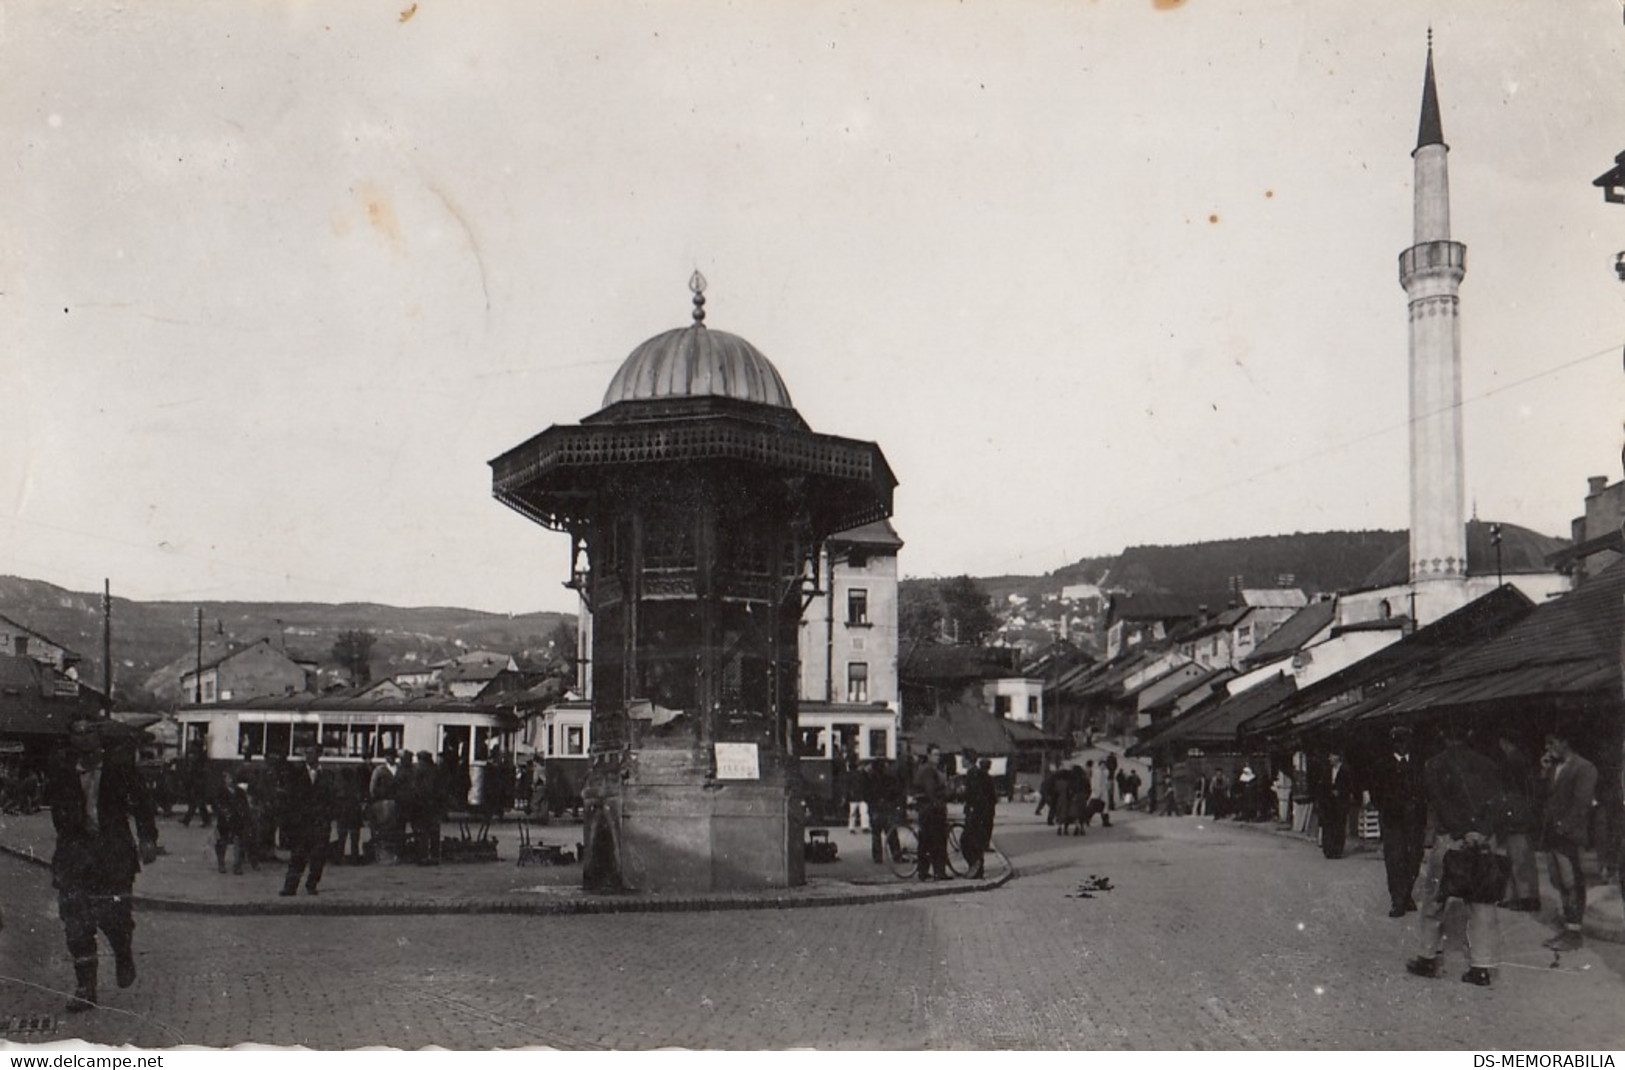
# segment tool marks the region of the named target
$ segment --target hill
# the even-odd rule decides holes
[[[292,655],[311,657],[325,666],[337,665],[331,652],[338,635],[347,630],[366,630],[378,638],[373,650],[374,677],[414,665],[431,664],[467,650],[486,649],[513,654],[522,664],[546,662],[554,652],[549,644],[558,625],[575,626],[574,615],[549,612],[509,615],[446,607],[405,608],[373,603],[179,602],[131,600],[112,597],[112,644],[116,695],[137,702],[154,688],[153,674],[197,653],[197,609],[202,608],[205,649],[222,650],[227,641],[251,642],[268,637]],[[100,593],[73,592],[43,581],[0,575],[0,612],[82,655],[80,676],[98,688],[102,678],[102,618]]]

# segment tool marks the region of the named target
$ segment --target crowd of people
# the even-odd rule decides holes
[[[921,880],[950,879],[951,873],[947,865],[948,805],[956,790],[939,746],[931,745],[922,759],[859,758],[853,748],[843,752],[837,790],[845,805],[849,832],[869,834],[872,862],[879,864],[898,857],[902,851],[897,828],[909,822],[911,802],[918,815],[919,860],[918,873]],[[963,771],[958,788],[964,803],[964,824],[960,847],[972,879],[983,877],[985,856],[991,845],[999,787],[991,773],[991,761],[968,749],[960,756]]]

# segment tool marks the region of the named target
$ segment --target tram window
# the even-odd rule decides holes
[[[289,756],[291,752],[291,735],[292,725],[287,723],[273,723],[265,725],[265,749],[264,753],[268,756],[273,755]]]
[[[239,755],[246,758],[260,755],[265,752],[266,742],[266,725],[262,723],[242,723],[239,727],[239,738],[238,751]]]
[[[377,729],[377,752],[381,753],[386,750],[393,749],[398,752],[404,748],[404,725],[379,725]]]
[[[582,725],[569,725],[564,727],[564,755],[569,756],[579,756],[586,753],[585,742],[585,731]]]
[[[801,757],[825,757],[825,750],[824,741],[825,729],[817,727],[806,727],[798,729],[797,740],[797,754]]]
[[[889,757],[888,732],[884,729],[869,729],[869,747],[868,754],[870,758]]]
[[[453,753],[466,764],[470,757],[471,725],[442,725],[441,730],[441,754]]]
[[[373,748],[375,731],[374,727],[369,725],[351,726],[347,753],[352,757],[369,758],[376,754]]]
[[[318,742],[317,730],[318,726],[314,724],[303,723],[292,725],[292,754],[301,756],[307,748],[314,745]]]
[[[346,726],[342,724],[322,724],[320,730],[320,743],[326,755],[337,756],[345,754],[346,750]]]

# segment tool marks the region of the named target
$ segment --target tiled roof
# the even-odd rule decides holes
[[[1238,729],[1244,722],[1276,706],[1295,692],[1296,684],[1292,677],[1281,672],[1271,679],[1209,705],[1204,705],[1175,721],[1163,730],[1130,748],[1130,755],[1142,755],[1169,744],[1176,743],[1189,747],[1215,747],[1238,744]]]
[[[1108,619],[1114,621],[1142,621],[1192,619],[1199,615],[1201,605],[1197,600],[1177,595],[1152,592],[1113,594],[1109,600]]]
[[[934,743],[948,753],[957,753],[967,748],[975,749],[981,756],[1008,755],[1024,743],[1063,742],[1059,737],[1050,736],[1035,728],[999,718],[969,702],[963,700],[944,703],[939,714],[920,718],[908,725],[904,733],[917,753]]]
[[[1621,639],[1625,632],[1625,562],[1619,562],[1564,596],[1540,605],[1498,635],[1453,654],[1424,676],[1390,697],[1386,703],[1361,715],[1361,722],[1376,722],[1490,703],[1529,702],[1563,697],[1598,696],[1617,706],[1621,692]]]
[[[1438,676],[1446,665],[1461,652],[1507,631],[1534,612],[1533,603],[1513,586],[1507,584],[1332,675],[1315,682],[1275,709],[1264,711],[1243,728],[1247,735],[1292,738],[1307,730],[1324,730],[1347,721],[1359,711],[1383,702],[1396,691],[1406,691]]]
[[[1309,604],[1284,622],[1257,645],[1244,659],[1248,664],[1261,665],[1291,655],[1332,623],[1337,612],[1334,601],[1324,600]]]

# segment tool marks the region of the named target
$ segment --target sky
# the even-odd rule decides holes
[[[1620,479],[1625,290],[1612,271],[1625,214],[1590,185],[1625,145],[1625,25],[1619,0],[946,0],[686,2],[77,2],[9,0],[1,8],[0,349],[0,571],[136,599],[367,601],[513,612],[571,609],[568,538],[536,526],[492,499],[489,460],[547,427],[594,413],[619,363],[644,339],[689,322],[689,273],[707,275],[707,324],[747,338],[773,361],[815,431],[879,442],[899,480],[895,513],[904,575],[1038,573],[1133,545],[1407,524],[1407,313],[1396,258],[1411,242],[1411,177],[1429,25],[1450,162],[1453,236],[1469,248],[1461,294],[1467,495],[1478,516],[1565,536],[1594,474]]]

